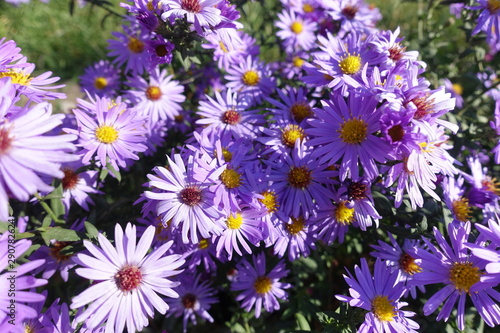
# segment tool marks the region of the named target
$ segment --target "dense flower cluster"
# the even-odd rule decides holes
[[[52,115],[49,100],[63,98],[50,72],[33,77],[34,64],[30,64],[13,41],[0,40],[0,221],[9,220],[9,199],[39,205],[50,214],[39,224],[45,243],[28,256],[30,261],[17,267],[20,294],[24,296],[16,318],[28,331],[135,332],[147,327],[157,312],[166,317],[181,317],[184,332],[199,319],[214,323],[214,314],[209,312],[222,293],[231,294],[240,308],[256,317],[278,310],[293,291],[292,266],[318,249],[341,245],[353,232],[383,234],[379,229],[386,215],[375,203],[375,194],[385,198],[391,210],[404,209],[415,211],[437,201],[450,214],[448,224],[441,223],[426,237],[413,232],[410,225],[387,226],[389,244],[381,240],[372,245],[373,271],[365,258],[344,276],[350,296],[336,294],[337,300],[362,309],[364,317],[358,322],[360,332],[417,332],[420,326],[411,317],[439,312],[436,319],[447,321],[455,310],[458,329],[465,329],[465,304],[469,299],[485,323],[492,327],[500,325],[500,255],[500,183],[482,163],[480,152],[469,153],[464,166],[453,153],[452,135],[460,130],[448,113],[464,104],[459,87],[446,79],[436,88],[427,77],[427,64],[419,59],[419,51],[407,51],[399,30],[377,30],[380,12],[362,0],[283,0],[274,25],[283,54],[282,61],[266,63],[254,38],[241,30],[239,9],[225,0],[137,0],[121,6],[128,10],[122,32],[115,32],[109,43],[109,58],[90,65],[79,80],[85,95],[70,113]],[[127,225],[111,216],[115,234],[94,230],[96,198],[102,197],[108,174],[118,180],[145,156],[154,155],[159,150],[165,165],[147,167],[147,180],[139,198],[132,198],[143,215]],[[499,1],[479,1],[480,5],[461,9],[481,12],[472,35],[485,31],[491,50],[499,49]],[[68,304],[57,299],[43,308],[45,296],[28,290],[45,285],[57,272],[66,283],[72,275],[83,281]],[[186,52],[202,39],[201,48],[210,51],[208,64],[175,68],[173,54]],[[493,70],[479,75],[496,105],[490,127],[500,138],[500,93]],[[75,219],[76,206],[82,214],[70,228],[79,237],[86,232],[90,239],[45,239],[42,233]],[[441,288],[423,305],[423,314],[405,310],[405,298],[424,294],[428,284]],[[165,155],[167,131],[185,135],[185,140]],[[0,236],[0,268],[6,267],[7,234]],[[32,241],[18,240],[15,244],[18,255],[27,251]],[[2,304],[0,331],[8,330],[8,314]],[[500,164],[500,139],[491,153]],[[25,232],[27,218],[20,216],[18,231]],[[414,237],[404,239],[394,231],[402,229]],[[46,204],[61,201],[56,212]],[[8,302],[1,293],[0,304]],[[220,267],[232,267],[222,274]]]

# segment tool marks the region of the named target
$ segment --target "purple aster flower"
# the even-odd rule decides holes
[[[91,95],[96,95],[100,97],[115,97],[117,94],[120,87],[120,72],[107,60],[101,60],[86,68],[84,73],[80,78],[80,84],[82,89]]]
[[[170,64],[172,60],[173,56],[173,52],[175,47],[170,41],[162,37],[163,36],[156,35],[155,38],[146,42],[147,50],[150,56],[150,63],[149,61],[150,66],[149,71],[154,70],[158,65],[163,64]]]
[[[365,179],[361,179],[358,181],[349,181],[342,187],[338,190],[342,194],[346,194],[349,201],[347,206],[354,209],[354,213],[355,221],[354,225],[359,227],[361,230],[365,230],[374,223],[378,228],[378,221],[383,217],[375,210],[373,197],[371,193],[371,189],[372,183]]]
[[[186,18],[186,21],[193,24],[195,30],[200,36],[204,36],[210,33],[212,29],[222,21],[221,10],[217,8],[217,6],[221,0],[162,0],[161,3],[169,9],[162,14],[161,17],[164,21],[168,21],[173,22],[175,18]]]
[[[54,332],[61,333],[70,333],[74,332],[74,328],[71,327],[68,305],[65,303],[59,304],[60,299],[56,299],[45,311],[40,317],[40,322],[47,327],[54,327]]]
[[[224,77],[228,81],[227,87],[239,92],[240,97],[248,98],[251,105],[260,104],[264,98],[268,97],[274,91],[276,84],[271,72],[270,67],[252,56],[248,54],[247,58],[234,65],[227,69],[228,74]]]
[[[423,309],[426,316],[434,312],[444,302],[443,306],[436,319],[447,321],[453,309],[457,309],[457,323],[460,330],[465,330],[464,316],[466,299],[468,295],[478,312],[488,326],[500,325],[500,309],[493,300],[500,301],[500,294],[489,286],[484,286],[485,282],[479,280],[485,269],[485,262],[471,253],[466,246],[469,237],[471,225],[469,221],[465,223],[449,223],[448,228],[449,243],[435,226],[434,228],[434,237],[439,247],[437,247],[428,240],[424,238],[425,243],[429,249],[417,248],[409,249],[409,254],[416,259],[422,260],[420,264],[422,271],[413,275],[413,279],[408,282],[412,285],[424,285],[440,283],[444,285],[442,289],[428,299]]]
[[[307,119],[314,116],[312,109],[316,102],[306,96],[306,91],[303,87],[295,88],[291,87],[287,89],[276,89],[279,96],[279,100],[269,98],[266,100],[276,107],[267,109],[272,112],[272,120],[279,123],[284,122],[282,123],[288,124],[290,123],[299,124],[305,127]]]
[[[118,223],[115,227],[115,247],[101,234],[97,235],[101,249],[85,239],[84,244],[91,255],[79,253],[74,260],[83,268],[76,268],[76,274],[97,282],[72,299],[71,309],[78,309],[90,305],[74,319],[78,322],[85,322],[88,328],[95,329],[105,323],[107,331],[123,332],[126,325],[128,333],[142,330],[148,323],[148,317],[152,317],[155,309],[163,315],[169,308],[168,304],[158,296],[158,293],[170,298],[176,298],[180,296],[172,289],[181,283],[173,282],[168,278],[180,273],[179,267],[185,262],[178,254],[163,256],[173,244],[171,240],[147,255],[156,231],[152,225],[146,230],[136,245],[136,227],[128,223],[124,231]]]
[[[473,10],[482,10],[477,20],[477,24],[473,31],[472,30],[472,35],[476,35],[481,31],[485,32],[488,44],[494,44],[493,40],[494,41],[500,41],[500,2],[497,0],[475,0],[480,4],[477,6],[467,6],[466,8]]]
[[[177,317],[183,316],[183,332],[187,333],[188,321],[195,325],[197,324],[196,317],[200,317],[209,322],[213,322],[214,321],[212,317],[208,312],[212,304],[217,302],[217,298],[215,296],[215,291],[210,285],[209,281],[200,281],[201,276],[184,273],[179,276],[178,280],[183,282],[173,289],[179,294],[179,298],[167,300],[170,308],[167,312],[167,315],[173,315]]]
[[[350,32],[355,31],[362,34],[371,34],[375,29],[376,23],[382,18],[378,8],[369,6],[364,0],[338,0],[340,1],[322,2],[328,12],[334,20],[339,21],[341,27],[339,33],[342,36]]]
[[[316,23],[305,18],[296,15],[295,12],[285,10],[277,14],[279,21],[275,24],[280,30],[275,34],[282,39],[286,51],[290,53],[295,53],[302,50],[304,51],[308,51],[314,47],[316,43],[316,38],[315,34],[316,30]]]
[[[166,70],[160,71],[158,67],[150,73],[149,82],[139,76],[130,77],[127,84],[135,90],[128,90],[127,94],[134,103],[134,108],[143,116],[147,116],[149,126],[151,127],[160,120],[174,119],[182,109],[180,103],[184,102],[186,98],[183,94],[185,88],[178,81],[174,80],[172,75],[168,75]]]
[[[6,40],[5,36],[4,38],[0,39],[0,70],[7,69],[11,67],[16,67],[28,65],[26,63],[22,64],[21,63],[11,64],[21,59],[25,59],[20,52],[21,48],[17,47],[15,40]]]
[[[198,165],[199,155],[195,154],[189,156],[185,163],[180,155],[176,154],[172,160],[167,156],[169,170],[162,167],[157,167],[153,169],[156,175],[148,175],[150,181],[147,185],[159,191],[145,191],[145,197],[150,200],[158,202],[156,206],[157,215],[161,216],[164,226],[170,219],[174,228],[182,229],[182,242],[187,243],[198,243],[199,235],[204,238],[209,238],[213,234],[220,234],[219,230],[214,222],[220,217],[221,213],[214,204],[214,195],[208,188],[213,182],[212,177],[218,177],[223,170],[219,169],[209,172],[203,169]]]
[[[221,258],[222,249],[224,249],[229,261],[232,261],[233,252],[237,252],[240,256],[244,256],[239,246],[241,245],[246,253],[250,254],[253,253],[248,243],[255,245],[262,240],[261,219],[265,212],[250,208],[242,207],[241,211],[230,212],[227,216],[218,221],[223,230],[220,236],[217,237],[216,241],[217,245],[216,249],[218,258]]]
[[[320,158],[319,162],[333,164],[340,160],[340,180],[345,180],[348,176],[355,181],[360,178],[359,167],[364,170],[364,174],[367,179],[373,179],[379,174],[375,161],[382,163],[387,159],[390,148],[388,144],[373,134],[379,130],[380,125],[381,109],[376,109],[377,101],[373,98],[365,97],[352,93],[346,101],[341,95],[332,96],[332,100],[323,102],[324,109],[314,109],[317,118],[309,121],[312,128],[306,131],[312,138],[306,145],[318,147],[312,153],[313,157]]]
[[[3,233],[0,237],[0,278],[2,282],[0,285],[0,330],[3,332],[10,332],[11,327],[19,327],[24,319],[35,318],[38,314],[34,308],[23,302],[34,303],[43,302],[46,297],[30,289],[48,284],[46,280],[33,277],[30,272],[39,267],[45,263],[43,259],[31,261],[15,267],[8,262],[12,261],[9,250],[13,247],[15,248],[15,254],[18,259],[31,247],[31,241],[23,239],[13,243],[9,237],[9,233]],[[24,301],[15,303],[15,313],[10,308],[12,297],[8,297],[9,290],[15,288],[16,299]],[[11,279],[14,274],[15,278]]]
[[[285,290],[291,287],[289,283],[279,282],[279,280],[284,278],[288,275],[289,271],[285,269],[285,265],[283,261],[279,261],[267,274],[266,263],[266,258],[264,253],[260,253],[252,256],[252,264],[243,258],[236,266],[237,274],[231,285],[231,290],[242,292],[236,298],[237,301],[242,301],[242,306],[246,311],[250,311],[255,306],[255,317],[259,318],[263,307],[267,312],[271,312],[280,308],[278,299],[287,300],[287,294]]]
[[[145,116],[139,116],[133,109],[127,109],[126,104],[122,103],[114,105],[106,98],[97,98],[93,115],[78,109],[73,110],[78,123],[78,131],[67,129],[68,133],[74,133],[79,135],[79,142],[78,146],[82,147],[84,155],[81,162],[88,165],[92,158],[96,157],[99,162],[104,166],[109,162],[116,171],[119,167],[126,168],[126,159],[139,160],[137,153],[145,151],[148,148],[144,145],[146,130],[144,124]]]
[[[6,221],[8,217],[8,197],[12,197],[22,201],[28,201],[31,195],[38,191],[51,192],[54,188],[46,184],[40,177],[64,178],[64,174],[61,170],[61,164],[65,162],[74,161],[76,157],[67,153],[76,150],[73,142],[77,137],[73,135],[48,136],[43,134],[62,124],[63,114],[52,115],[52,106],[47,103],[42,103],[30,108],[25,108],[13,115],[8,119],[0,119],[0,197],[2,204],[0,208],[0,220]]]
[[[270,165],[273,170],[267,179],[273,182],[271,188],[277,195],[280,199],[280,211],[287,215],[297,218],[304,215],[307,219],[315,210],[317,205],[322,206],[328,204],[333,195],[332,190],[328,186],[334,184],[333,178],[339,174],[335,171],[326,169],[326,165],[322,165],[311,155],[311,149],[307,149],[304,143],[300,143],[298,138],[296,144],[291,155],[286,155],[282,166],[276,166],[271,163]]]
[[[296,217],[287,216],[279,212],[277,212],[273,222],[274,228],[270,231],[269,238],[266,242],[268,244],[272,244],[274,248],[274,254],[281,258],[287,253],[289,261],[293,261],[301,257],[308,257],[312,250],[316,248],[315,242],[317,239],[316,227],[315,220],[311,217],[307,219],[302,216]]]
[[[256,136],[256,131],[255,127],[265,122],[263,116],[259,114],[259,110],[248,110],[248,100],[240,97],[242,96],[228,87],[227,91],[223,91],[222,94],[216,91],[214,99],[206,95],[207,101],[200,101],[199,111],[196,113],[200,118],[195,123],[203,126],[203,132],[211,136],[215,135],[222,137],[230,134],[234,139],[243,138],[252,138]]]
[[[139,26],[130,27],[126,26],[123,26],[124,32],[126,33],[116,32],[111,33],[119,40],[108,40],[109,44],[108,48],[110,51],[107,56],[116,57],[113,62],[120,66],[125,65],[125,73],[131,72],[135,75],[139,75],[149,68],[150,55],[146,50],[146,44],[150,37],[150,33],[146,31],[142,31]]]
[[[490,121],[490,125],[491,127],[496,133],[499,138],[498,137],[498,142],[494,148],[493,147],[492,153],[494,153],[495,158],[495,162],[496,164],[500,164],[500,100],[496,100],[495,102],[494,121]]]
[[[12,81],[19,93],[24,95],[33,102],[39,103],[44,100],[63,99],[67,96],[63,93],[47,91],[47,89],[58,89],[63,87],[66,85],[47,86],[59,80],[59,77],[51,77],[52,73],[49,71],[37,76],[31,76],[36,66],[33,64],[26,64],[23,68],[18,68],[17,63],[15,68],[4,69],[0,68],[0,79],[6,77],[10,77]]]
[[[445,78],[446,79],[442,79],[442,81],[445,87],[446,92],[450,93],[452,98],[455,98],[455,104],[458,109],[459,107],[459,109],[463,107],[464,101],[462,96],[463,92],[463,87],[461,84],[457,83],[452,83],[450,80]]]
[[[351,206],[349,201],[342,198],[336,194],[333,199],[334,202],[322,207],[318,211],[317,216],[313,217],[315,227],[318,231],[318,238],[328,245],[333,244],[337,239],[340,244],[344,242],[345,235],[348,231],[350,225],[354,225],[356,223],[355,216],[355,209]]]
[[[30,260],[45,259],[45,264],[37,269],[36,268],[36,273],[43,272],[42,277],[45,279],[50,279],[58,270],[63,280],[68,282],[69,270],[77,265],[71,260],[72,254],[65,254],[61,253],[65,247],[73,244],[73,242],[67,242],[51,240],[50,246],[42,246],[35,251],[30,257]]]
[[[464,178],[460,176],[456,179],[453,177],[448,176],[443,179],[442,183],[444,200],[452,214],[455,220],[462,222],[470,221],[472,211],[472,207],[469,205],[469,201],[465,194],[464,182]]]
[[[422,260],[416,259],[409,254],[408,250],[413,248],[422,246],[420,241],[406,238],[401,246],[390,232],[388,235],[391,243],[391,245],[379,240],[377,245],[369,245],[377,251],[369,254],[377,258],[383,259],[390,268],[394,271],[399,269],[400,275],[400,280],[406,283],[408,290],[406,291],[404,297],[409,291],[413,299],[416,299],[417,286],[408,286],[406,282],[413,278],[413,275],[422,271],[420,265]],[[425,291],[424,286],[418,286],[421,291]]]
[[[462,175],[472,187],[467,195],[470,204],[474,205],[480,208],[488,208],[485,210],[495,210],[500,199],[500,182],[494,177],[490,176],[490,173],[487,167],[483,167],[478,156],[471,156],[467,158],[467,162],[471,171],[471,175],[461,172]]]
[[[400,309],[408,303],[399,301],[406,289],[403,282],[399,279],[399,271],[393,271],[387,268],[386,263],[379,259],[375,262],[373,276],[371,273],[365,258],[361,258],[361,268],[357,264],[354,268],[355,276],[348,272],[348,276],[344,275],[345,280],[350,287],[349,292],[351,296],[336,295],[335,297],[340,301],[349,303],[352,307],[359,307],[367,311],[365,316],[365,320],[358,329],[358,332],[377,333],[405,332],[416,333],[419,326],[416,322],[408,318],[414,316],[415,312],[404,311]]]

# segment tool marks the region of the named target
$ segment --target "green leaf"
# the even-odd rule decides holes
[[[60,198],[64,197],[63,196],[63,188],[61,183],[52,193],[55,197],[51,199],[50,198],[50,203],[52,211],[53,211],[55,216],[59,219],[54,222],[58,223],[65,223],[63,217],[65,214],[65,208]]]
[[[296,319],[296,322],[299,329],[302,330],[310,331],[311,329],[309,324],[306,318],[300,313],[296,313],[295,315]]]
[[[84,223],[87,234],[89,238],[97,238],[99,231],[98,233],[98,229],[91,223],[86,221]]]
[[[80,236],[78,234],[75,230],[67,229],[60,227],[51,227],[46,229],[46,231],[42,231],[41,235],[45,242],[47,246],[49,245],[51,240],[64,241],[77,241],[81,240]]]
[[[119,182],[121,182],[121,176],[120,172],[113,167],[111,163],[108,162],[106,166],[106,170],[107,168],[115,177],[118,181]]]
[[[101,182],[105,180],[105,179],[109,173],[109,170],[105,168],[104,168],[100,171],[99,178]]]

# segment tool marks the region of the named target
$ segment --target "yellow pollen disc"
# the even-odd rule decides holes
[[[354,220],[354,208],[350,208],[346,206],[347,201],[341,201],[337,206],[334,213],[335,213],[335,217],[338,222],[344,225],[350,225]]]
[[[471,287],[476,283],[480,281],[480,275],[479,268],[474,266],[469,261],[464,263],[454,263],[450,271],[450,282],[454,285],[457,290],[464,291],[468,293]]]
[[[348,56],[344,58],[339,62],[339,66],[343,73],[345,74],[352,75],[357,73],[361,68],[361,57],[358,55],[352,55],[348,54]]]
[[[115,142],[118,138],[118,131],[114,128],[110,126],[104,125],[96,129],[95,133],[96,139],[102,143],[109,144]]]
[[[149,100],[156,101],[160,99],[162,95],[162,92],[160,88],[156,86],[149,86],[146,91],[146,96]]]
[[[407,253],[405,251],[401,256],[399,260],[400,268],[407,273],[411,275],[413,275],[422,271],[422,270],[419,265],[415,264],[415,259]]]
[[[150,11],[153,11],[154,10],[153,1],[148,1],[147,5],[147,9]]]
[[[368,126],[364,120],[354,118],[343,122],[339,131],[340,135],[339,136],[343,142],[350,144],[361,144],[367,137],[367,132]]]
[[[36,332],[36,328],[29,323],[25,323],[24,326],[24,333],[34,333]]]
[[[290,234],[294,236],[298,234],[300,232],[304,230],[305,222],[303,218],[301,217],[297,218],[293,218],[294,217],[291,218],[292,222],[291,224],[285,222],[285,227],[286,229]]]
[[[208,239],[201,239],[199,242],[198,246],[200,249],[204,249],[208,248],[209,244],[210,244]]]
[[[228,53],[228,50],[224,43],[221,41],[219,41],[219,45],[222,50],[224,53]]]
[[[222,155],[225,162],[230,162],[232,159],[232,153],[226,148],[222,148]]]
[[[303,27],[302,23],[298,22],[299,21],[295,21],[291,24],[290,28],[294,34],[299,34],[303,31]]]
[[[372,301],[371,305],[372,311],[377,318],[381,321],[392,321],[397,314],[395,306],[391,304],[391,301],[389,301],[387,296],[377,295]]]
[[[455,82],[452,86],[453,91],[458,95],[462,95],[463,93],[463,88],[460,84],[456,83]]]
[[[303,166],[301,167],[291,167],[290,171],[288,173],[288,181],[293,187],[301,189],[307,187],[310,183],[312,179],[311,174],[313,173],[309,169]]]
[[[260,80],[258,73],[252,70],[249,70],[243,74],[242,79],[245,85],[252,86],[254,86],[258,84]]]
[[[484,189],[495,194],[500,196],[500,182],[494,177],[486,176],[481,182],[483,189]]]
[[[268,212],[268,213],[272,213],[276,211],[278,206],[276,193],[273,191],[268,190],[261,193],[260,193],[264,198],[258,200],[267,208]]]
[[[225,186],[230,189],[239,187],[241,184],[241,174],[236,171],[237,170],[231,169],[226,169],[220,174],[220,179]]]
[[[487,9],[492,13],[494,13],[500,9],[500,0],[489,0],[487,5]]]
[[[291,124],[293,125],[289,125],[284,129],[282,129],[282,143],[289,147],[293,148],[295,146],[295,142],[298,138],[301,142],[305,137],[304,130],[300,127],[297,125]]]
[[[145,47],[144,43],[137,39],[133,37],[131,37],[128,42],[127,46],[130,51],[134,53],[139,53],[143,52]]]
[[[290,109],[290,111],[295,120],[300,123],[303,120],[308,117],[312,116],[312,109],[310,105],[304,102],[296,102],[298,103],[294,103]]]
[[[272,284],[271,280],[267,277],[265,276],[261,276],[257,278],[254,283],[254,288],[257,293],[261,294],[265,294],[269,292],[271,290]]]
[[[9,70],[6,72],[0,72],[0,79],[6,77],[10,77],[13,84],[17,84],[26,86],[30,84],[31,79],[29,74],[20,73],[13,70]]]
[[[305,13],[310,13],[314,11],[314,7],[311,5],[307,3],[305,3],[302,8]]]
[[[305,61],[299,57],[297,57],[297,56],[293,58],[293,63],[294,67],[301,68],[303,65]]]
[[[467,198],[461,197],[461,198],[454,201],[453,201],[452,205],[452,209],[455,216],[458,221],[465,222],[469,220],[471,216],[470,215],[472,210],[471,207],[468,202],[469,202]]]
[[[107,87],[108,83],[106,78],[102,77],[97,77],[94,81],[94,87],[97,89],[101,90]]]
[[[234,215],[231,213],[226,222],[228,227],[229,228],[234,230],[235,229],[239,229],[243,223],[243,219],[240,213],[236,213],[236,215]]]

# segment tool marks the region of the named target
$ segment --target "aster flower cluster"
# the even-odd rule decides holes
[[[380,11],[361,0],[282,0],[276,10],[273,27],[281,56],[279,61],[265,61],[263,41],[241,29],[239,8],[225,0],[136,0],[120,5],[128,11],[121,30],[109,42],[108,58],[89,65],[79,80],[85,95],[68,114],[52,115],[49,100],[61,98],[50,72],[32,78],[33,68],[13,41],[0,40],[0,220],[9,220],[9,202],[27,202],[27,212],[17,213],[17,232],[23,236],[13,244],[18,255],[26,254],[17,267],[19,301],[15,320],[27,331],[92,332],[136,332],[147,328],[188,332],[193,324],[219,325],[221,321],[237,331],[260,325],[273,316],[293,319],[305,330],[303,311],[318,312],[317,289],[328,285],[328,305],[343,303],[335,315],[320,322],[335,331],[356,326],[359,332],[419,332],[422,318],[455,323],[459,330],[467,329],[467,311],[472,310],[488,327],[500,326],[500,219],[500,183],[494,169],[486,168],[490,153],[498,165],[500,157],[500,100],[494,70],[479,75],[495,105],[490,127],[495,134],[491,153],[453,146],[459,127],[451,113],[456,108],[467,108],[463,87],[446,78],[438,82],[418,51],[407,50],[400,29],[379,30]],[[473,36],[485,31],[490,46],[498,42],[496,1],[479,1],[480,7],[461,7],[465,11],[482,10]],[[0,237],[0,255],[3,281],[12,268],[6,269],[10,239],[6,233]],[[0,332],[11,330],[5,289],[0,296]],[[282,332],[298,328],[282,324]],[[338,287],[343,276],[348,288]],[[421,310],[414,304],[426,300]],[[65,288],[60,294],[51,287]]]

